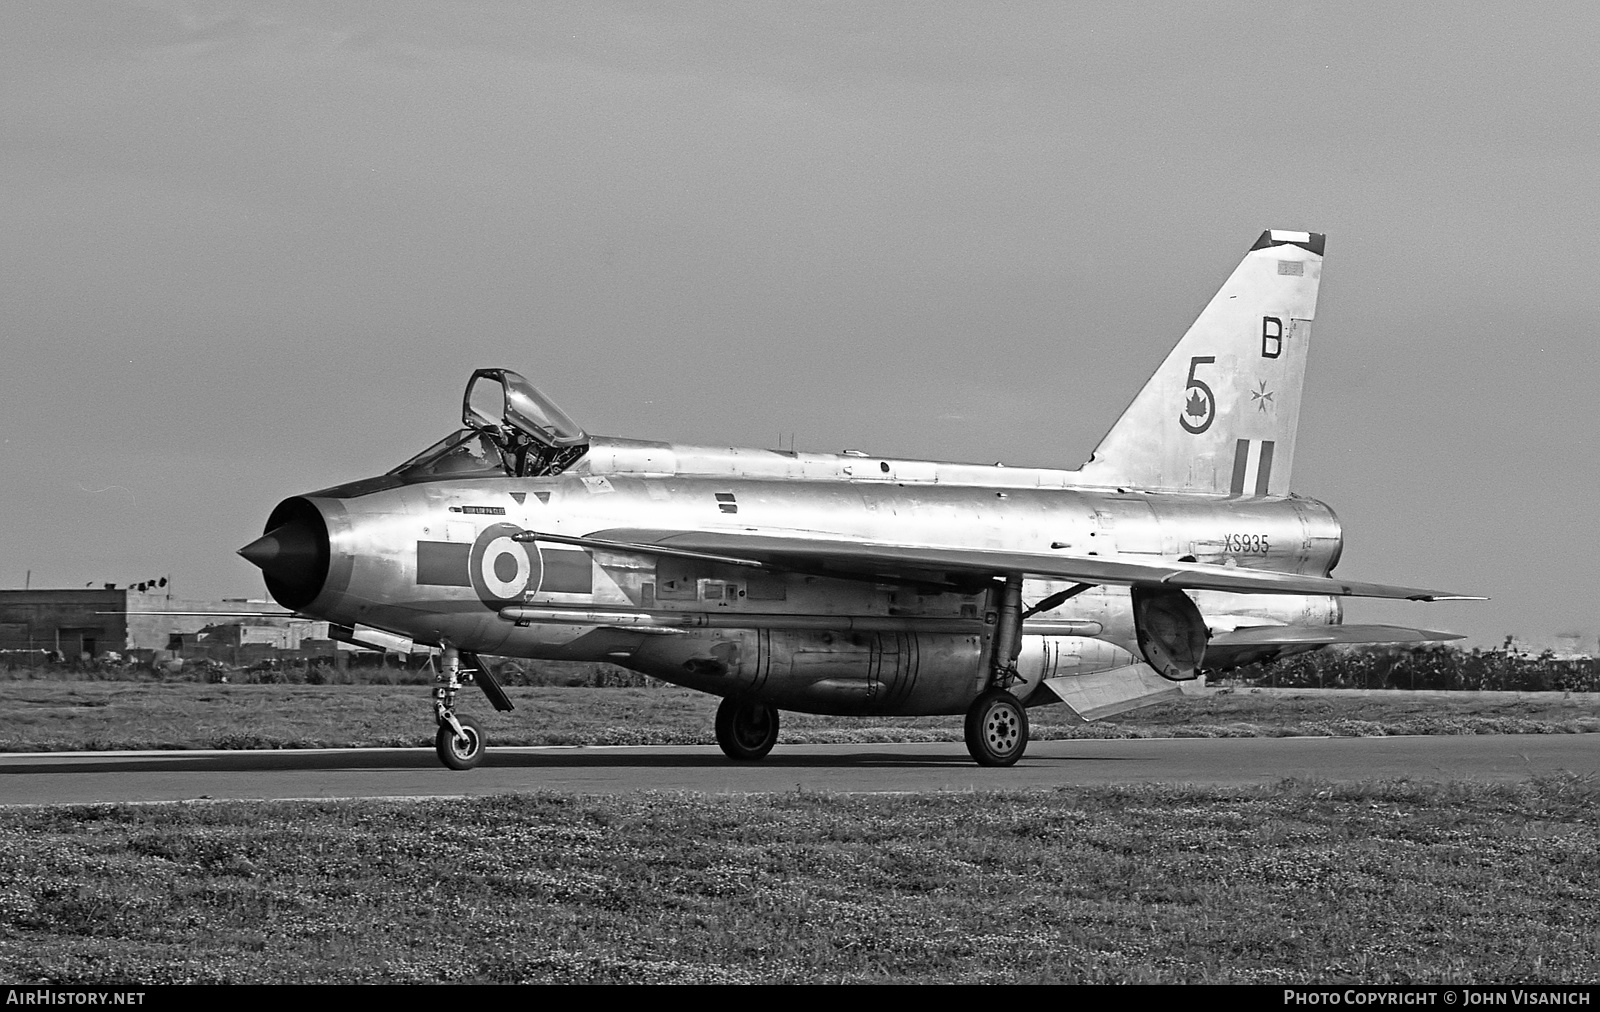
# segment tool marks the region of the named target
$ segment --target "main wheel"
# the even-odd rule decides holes
[[[448,725],[440,725],[436,735],[436,751],[441,762],[448,768],[459,771],[473,769],[483,760],[485,749],[484,738],[473,721],[457,718],[463,732],[463,737],[457,737]]]
[[[1016,697],[1004,690],[992,689],[979,696],[969,709],[965,723],[965,739],[969,752],[977,763],[984,766],[1000,767],[1014,765],[1023,756],[1028,740],[1028,725],[1026,709]]]
[[[779,729],[779,715],[775,708],[753,701],[725,698],[719,706],[716,717],[715,728],[718,743],[725,755],[737,760],[759,760],[769,753],[777,741]]]

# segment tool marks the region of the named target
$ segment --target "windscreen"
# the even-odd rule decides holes
[[[452,434],[389,472],[407,482],[456,477],[505,477],[515,473],[507,464],[504,454],[494,440],[484,433],[467,428]]]

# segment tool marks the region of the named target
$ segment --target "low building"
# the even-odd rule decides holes
[[[278,652],[291,656],[300,652],[307,639],[328,640],[327,623],[302,619],[270,602],[239,600],[215,602],[182,601],[172,598],[165,589],[105,586],[99,589],[0,590],[0,656],[20,660],[39,658],[53,651],[66,660],[101,657],[111,652],[126,657],[150,656],[163,651],[179,655],[197,648],[214,634],[228,646],[253,646],[251,653]]]

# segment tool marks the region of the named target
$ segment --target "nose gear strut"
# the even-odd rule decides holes
[[[514,707],[503,689],[475,652],[463,651],[448,645],[442,649],[440,668],[432,694],[438,730],[436,734],[436,751],[443,765],[455,770],[466,770],[477,766],[483,760],[486,739],[473,721],[457,717],[455,713],[456,697],[463,685],[477,683],[496,711],[511,711]]]

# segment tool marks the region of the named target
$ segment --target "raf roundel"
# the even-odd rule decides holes
[[[522,602],[527,594],[538,590],[542,575],[542,565],[537,547],[515,541],[513,537],[524,532],[515,525],[502,523],[489,526],[480,533],[473,545],[469,558],[470,575],[473,587],[482,601],[493,608]]]

